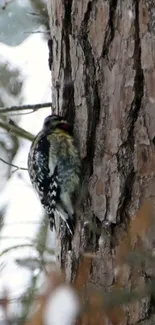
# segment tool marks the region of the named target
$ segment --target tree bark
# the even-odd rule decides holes
[[[66,116],[70,121],[74,122],[74,132],[78,141],[80,153],[83,163],[83,181],[88,191],[84,191],[84,199],[78,210],[79,220],[72,246],[72,251],[68,253],[68,248],[64,241],[64,235],[60,231],[57,241],[57,254],[60,266],[64,268],[68,279],[72,280],[76,277],[77,267],[81,253],[88,251],[94,252],[96,256],[91,265],[89,277],[89,282],[97,287],[108,290],[115,281],[115,275],[113,263],[118,243],[122,237],[129,222],[137,213],[142,203],[148,198],[154,198],[155,194],[155,102],[155,21],[154,17],[155,5],[154,0],[107,0],[48,0],[51,35],[53,42],[52,87],[52,97],[53,105],[57,112]],[[134,305],[130,306],[126,317],[125,324],[154,324],[155,316],[152,310],[151,298],[147,297]],[[129,287],[131,283],[131,275],[127,270],[121,280],[123,285]],[[86,221],[90,220],[101,230],[93,233],[88,232]],[[144,281],[144,277],[140,275],[141,280]]]

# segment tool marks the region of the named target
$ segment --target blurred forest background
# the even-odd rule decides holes
[[[70,65],[66,53],[73,58],[71,65],[73,70],[75,107],[81,107],[84,111],[76,110],[76,121],[79,125],[81,146],[88,155],[86,162],[93,165],[95,183],[90,176],[90,185],[96,186],[97,190],[90,190],[88,202],[92,198],[91,214],[100,218],[100,204],[104,206],[101,183],[97,189],[96,174],[104,183],[106,176],[107,196],[105,219],[110,208],[119,220],[108,228],[108,224],[102,222],[102,233],[99,238],[96,228],[91,227],[98,240],[86,229],[84,238],[82,227],[74,241],[78,261],[75,272],[70,255],[63,248],[59,263],[63,255],[73,284],[70,293],[75,287],[76,297],[70,296],[65,291],[46,322],[42,320],[46,312],[46,303],[52,290],[64,284],[64,275],[50,272],[55,260],[55,234],[49,231],[48,220],[30,183],[27,171],[27,158],[32,139],[42,126],[43,120],[51,111],[51,72],[48,65],[48,50],[47,41],[50,35],[50,31],[46,0],[0,0],[0,325],[30,325],[73,324],[79,312],[78,295],[82,308],[81,322],[75,324],[84,325],[155,324],[155,310],[154,306],[155,292],[154,270],[155,266],[154,235],[155,224],[154,215],[154,182],[149,193],[145,173],[149,175],[154,173],[154,159],[151,165],[154,148],[154,136],[152,147],[147,139],[141,118],[141,102],[139,97],[144,95],[138,85],[144,82],[139,64],[142,52],[146,55],[146,62],[149,63],[145,51],[149,48],[146,42],[140,49],[140,26],[143,31],[149,20],[144,8],[139,11],[138,6],[143,1],[135,2],[133,10],[122,1],[120,7],[116,1],[94,1],[91,9],[91,0],[81,9],[83,3],[73,1],[71,10],[69,1],[65,1],[66,16],[61,13],[58,1],[48,1],[51,6],[50,17],[52,23],[51,32],[57,32],[57,46],[52,53],[61,53],[60,67],[55,64],[52,71],[53,81],[53,104],[58,90],[56,74],[60,68],[60,91],[64,93],[67,104],[69,100],[68,93],[72,97],[72,83],[68,83],[68,72],[62,63],[63,58],[71,76]],[[109,115],[109,124],[100,123],[101,139],[96,132],[99,151],[96,161],[89,161],[91,150],[86,150],[87,144],[82,147],[88,136],[91,148],[95,137],[94,126],[97,122],[94,108],[99,106],[103,114],[106,108]],[[70,47],[66,46],[66,40],[70,31],[67,24],[61,25],[63,18],[68,19],[71,11],[74,34],[81,23],[81,36],[77,33],[76,38],[81,37],[81,46],[73,36]],[[103,62],[98,70],[97,57],[92,57],[85,43],[88,31],[97,56],[97,48],[103,42]],[[115,135],[115,122],[122,113],[124,123],[117,130],[119,134],[122,126],[122,134],[128,139],[116,150]],[[150,79],[150,88],[153,95],[147,98],[144,107],[148,109],[146,104],[154,105],[154,91],[152,79]],[[145,150],[141,154],[132,151],[134,136],[136,140],[134,150],[139,150],[141,143],[148,147],[148,157]],[[74,317],[68,321],[66,317],[67,297],[69,306],[74,307]],[[94,99],[91,105],[92,113],[87,120],[85,111],[91,109],[86,100],[87,94]],[[112,64],[116,56],[116,70],[107,69],[107,57],[110,63],[110,54]],[[131,173],[134,182],[137,176],[137,181],[131,197],[130,188]],[[85,237],[95,250],[85,252]],[[142,206],[139,211],[142,186],[146,189]],[[125,102],[130,111],[125,113],[125,108],[121,108],[120,101]],[[51,316],[56,315],[58,321],[52,323]],[[96,83],[93,82],[97,65],[97,76]],[[114,37],[115,27],[120,40]],[[97,83],[100,95],[96,100]],[[86,211],[90,213],[89,204],[85,204]],[[151,112],[153,118],[148,121],[153,123],[154,107]],[[40,308],[36,308],[35,301],[40,302]],[[57,29],[53,29],[57,23],[57,18],[60,19]],[[60,25],[65,28],[58,34]],[[60,247],[65,243],[59,238]],[[88,217],[82,209],[82,217]],[[142,16],[143,20],[138,23],[138,17]],[[105,120],[100,112],[101,123]],[[117,31],[117,22],[122,33]],[[144,59],[144,65],[143,72],[147,71]],[[85,12],[83,25],[82,10]],[[87,126],[93,130],[87,133]],[[50,284],[47,291],[47,277]],[[32,322],[28,320],[28,316],[32,316]],[[112,17],[106,22],[109,13]],[[97,161],[104,157],[103,163]],[[117,107],[119,114],[114,115]],[[108,150],[106,153],[105,138]],[[118,164],[115,160],[115,149]],[[117,47],[120,52],[116,55]],[[114,149],[110,151],[110,144]],[[106,25],[101,27],[103,21]],[[130,67],[129,61],[133,61]]]
[[[54,261],[54,239],[48,231],[45,215],[36,195],[32,189],[27,172],[27,156],[33,135],[37,133],[41,127],[44,117],[50,113],[50,105],[42,109],[25,109],[13,111],[8,109],[12,106],[46,103],[51,101],[51,75],[48,66],[48,50],[47,41],[49,37],[49,21],[47,12],[46,1],[38,0],[20,0],[6,1],[0,0],[0,128],[0,237],[0,325],[13,324],[25,324],[27,316],[33,307],[32,304],[34,298],[39,291],[46,278],[47,267]],[[23,129],[27,130],[27,133],[23,133]]]

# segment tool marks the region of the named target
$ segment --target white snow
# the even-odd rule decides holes
[[[47,325],[73,325],[75,322],[76,317],[77,317],[80,310],[80,305],[78,297],[76,293],[69,287],[64,285],[56,289],[55,293],[51,294],[51,295],[48,300],[44,313],[44,324]]]
[[[5,215],[5,225],[0,234],[0,254],[6,249],[13,246],[21,244],[32,244],[43,216],[43,210],[38,199],[36,194],[32,188],[27,171],[19,171],[14,173],[3,190],[0,194],[0,207],[6,203],[7,207]],[[48,48],[45,41],[40,34],[33,34],[26,39],[21,45],[14,47],[10,47],[0,43],[0,60],[8,61],[14,66],[19,68],[24,79],[24,85],[22,95],[24,99],[23,104],[31,104],[51,101],[51,74],[48,67]],[[38,257],[35,248],[26,247],[12,250],[0,257],[0,265],[4,262],[4,269],[0,274],[0,290],[1,294],[6,288],[10,297],[19,297],[25,290],[28,285],[30,278],[30,271],[19,266],[15,262],[15,258],[28,257]],[[51,113],[50,108],[45,108],[32,114],[22,115],[19,125],[35,135],[39,131],[42,125],[44,117]],[[28,141],[21,140],[18,153],[13,162],[15,164],[22,167],[27,167],[27,159],[29,148],[31,143]],[[4,316],[0,314],[0,322]],[[53,239],[51,241],[53,246]]]

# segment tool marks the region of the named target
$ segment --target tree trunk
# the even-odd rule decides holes
[[[60,266],[64,268],[68,279],[72,280],[76,277],[77,267],[81,253],[88,251],[96,253],[90,269],[89,282],[97,287],[108,290],[115,283],[114,260],[117,246],[131,218],[135,216],[141,205],[148,198],[155,198],[155,148],[155,73],[154,69],[155,61],[155,21],[154,17],[155,5],[154,0],[107,0],[48,0],[51,31],[51,36],[53,40],[52,89],[53,105],[57,112],[64,115],[74,123],[74,131],[79,143],[79,148],[83,164],[83,179],[85,186],[88,190],[83,192],[84,199],[77,212],[79,220],[72,246],[72,251],[68,253],[68,248],[64,238],[64,234],[59,232],[57,243],[57,254]],[[146,298],[129,307],[124,324],[153,324],[155,319],[152,309],[151,298]],[[126,271],[121,280],[123,286],[130,286],[132,279],[130,272]],[[99,231],[93,233],[88,231],[86,221],[90,219]],[[140,279],[144,279],[141,274]]]

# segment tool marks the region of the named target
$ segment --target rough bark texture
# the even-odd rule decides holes
[[[115,281],[113,262],[118,241],[121,237],[128,222],[137,212],[142,203],[146,198],[155,196],[155,69],[155,5],[154,0],[90,0],[49,0],[49,11],[51,31],[53,42],[52,88],[53,104],[57,112],[62,113],[75,124],[75,134],[78,139],[80,152],[83,161],[84,179],[89,192],[85,194],[85,199],[80,210],[81,221],[77,227],[72,252],[69,254],[63,240],[63,235],[59,236],[57,244],[57,253],[60,264],[65,269],[68,279],[74,279],[80,253],[87,250],[95,252],[96,256],[91,267],[89,279],[95,286],[108,289]],[[130,306],[126,324],[154,324],[155,316],[152,309],[151,300],[147,298]],[[83,223],[89,218],[102,227],[102,234],[90,235]],[[122,281],[122,285],[131,284],[130,272],[125,272]],[[140,281],[144,281],[141,274]]]

